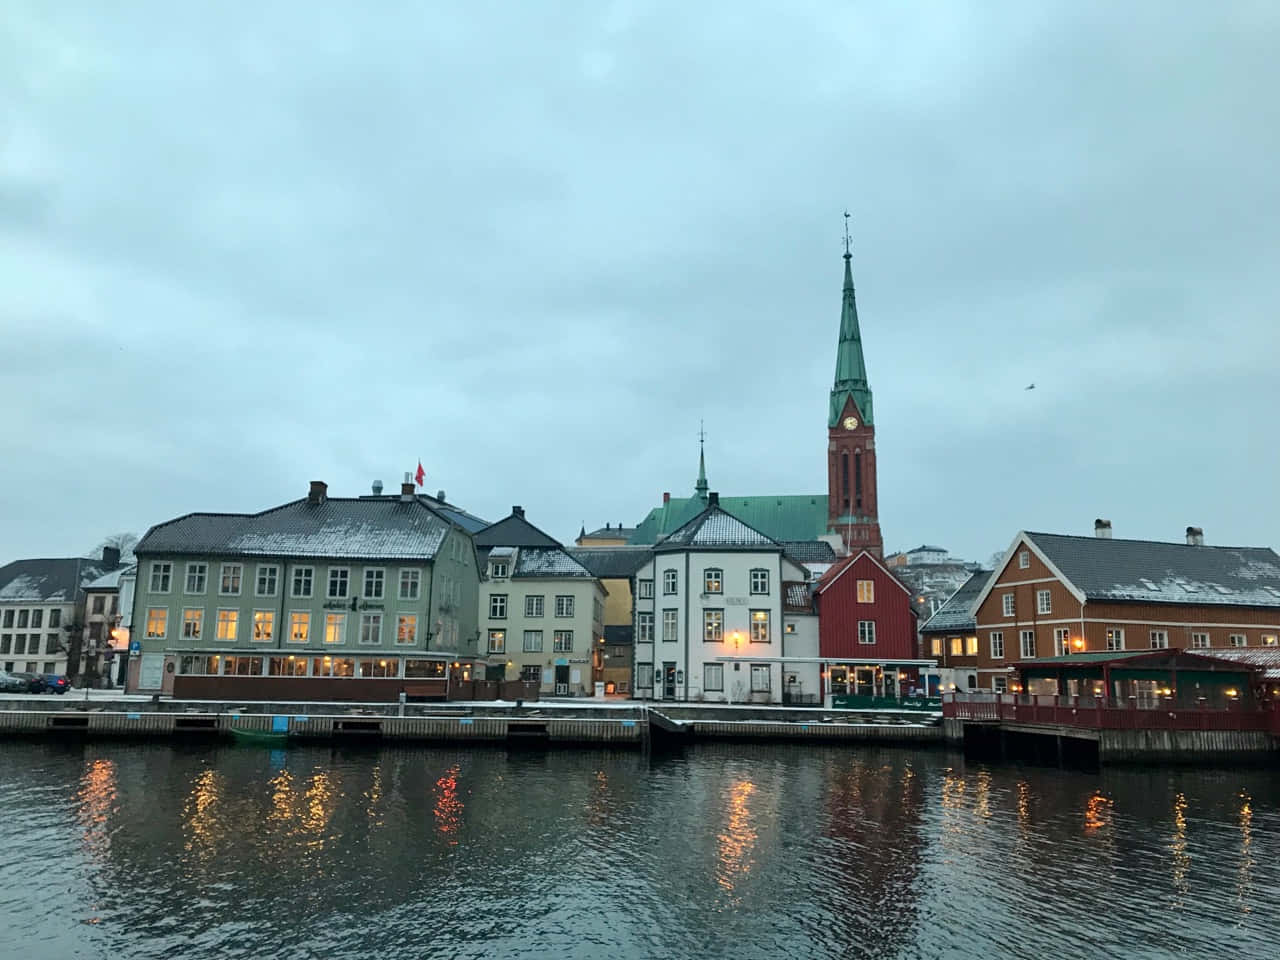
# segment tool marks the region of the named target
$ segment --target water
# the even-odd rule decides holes
[[[1276,957],[1280,918],[1280,774],[1270,771],[1107,770],[1100,774],[967,766],[957,756],[931,752],[780,747],[699,747],[662,761],[627,753],[508,754],[502,751],[195,748],[0,743],[0,956],[35,960],[206,957],[358,958],[443,957],[1166,957]]]

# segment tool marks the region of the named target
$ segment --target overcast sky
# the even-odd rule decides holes
[[[303,495],[312,478],[353,496],[424,462],[428,488],[493,521],[522,503],[530,520],[567,542],[583,524],[638,523],[666,491],[688,496],[696,479],[698,419],[705,418],[710,486],[728,495],[826,493],[826,415],[839,325],[842,210],[852,211],[859,310],[875,402],[881,518],[887,549],[935,543],[983,560],[1021,528],[1090,534],[1095,516],[1111,518],[1116,536],[1179,540],[1188,523],[1205,527],[1207,542],[1278,545],[1280,220],[1280,4],[1093,3],[784,3],[114,4],[6,0],[0,23],[0,559],[79,553],[112,531],[136,531],[189,511],[256,511]]]

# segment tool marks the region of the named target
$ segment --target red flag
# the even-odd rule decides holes
[[[425,472],[423,466],[419,460],[415,476],[417,487],[422,487],[425,479]]]

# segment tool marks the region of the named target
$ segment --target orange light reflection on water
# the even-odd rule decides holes
[[[459,795],[458,784],[459,765],[454,765],[447,770],[444,775],[437,780],[435,785],[436,801],[433,812],[435,817],[437,831],[448,839],[450,845],[456,845],[458,841],[456,835],[460,828],[464,804]]]
[[[735,880],[751,871],[750,857],[759,835],[753,827],[749,802],[756,789],[755,784],[748,780],[739,779],[731,786],[727,804],[728,815],[725,830],[718,835],[718,857],[717,882],[723,889],[731,891],[735,888]]]
[[[78,796],[78,819],[84,830],[83,841],[88,854],[96,860],[107,856],[110,842],[109,825],[111,819],[117,812],[117,779],[115,763],[108,759],[98,759],[91,762],[84,771]]]

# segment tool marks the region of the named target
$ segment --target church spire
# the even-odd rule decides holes
[[[707,503],[709,486],[706,475],[704,447],[706,434],[702,421],[700,421],[699,442],[700,442],[699,471],[695,487],[695,496],[704,503]]]
[[[830,396],[829,427],[837,426],[850,397],[855,404],[864,424],[873,426],[872,396],[867,377],[859,327],[851,265],[851,240],[848,227],[849,213],[845,211],[845,229],[844,278],[840,329],[835,377]]]

